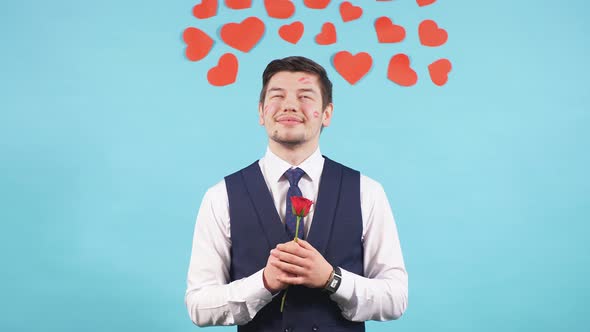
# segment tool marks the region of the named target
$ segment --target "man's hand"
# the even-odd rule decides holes
[[[270,254],[263,272],[263,280],[265,288],[270,292],[274,294],[279,291],[288,287],[288,284],[282,281],[280,281],[280,277],[293,276],[277,268],[274,264],[279,261],[279,259]]]
[[[303,285],[312,288],[323,288],[334,269],[315,248],[305,240],[298,239],[297,242],[293,241],[277,245],[276,249],[271,250],[271,256],[276,259],[269,261],[272,266],[284,272],[284,273],[278,276],[278,280],[284,284]]]

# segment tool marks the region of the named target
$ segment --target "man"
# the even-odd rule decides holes
[[[260,124],[265,127],[269,138],[267,151],[263,158],[238,172],[228,176],[205,193],[196,222],[185,302],[192,321],[199,326],[220,325],[239,325],[238,331],[364,331],[364,321],[398,319],[407,307],[407,277],[394,220],[388,201],[381,185],[360,173],[322,156],[319,149],[319,140],[322,129],[330,124],[333,114],[332,85],[323,67],[305,57],[288,57],[270,62],[264,72],[258,112]],[[293,214],[288,196],[303,196],[315,202],[311,212],[303,220],[300,237],[305,240],[292,241],[295,231]],[[284,297],[284,308],[280,307]]]

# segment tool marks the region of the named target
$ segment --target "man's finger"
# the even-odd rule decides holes
[[[287,284],[294,285],[300,285],[305,283],[305,278],[301,276],[279,276],[278,278],[280,282]]]
[[[301,247],[307,250],[316,251],[316,249],[308,242],[304,240],[299,240],[298,243]]]
[[[308,257],[309,255],[306,249],[294,242],[287,244],[279,244],[277,247],[278,250],[292,254],[299,257],[304,258]]]
[[[287,252],[274,249],[271,253],[273,257],[273,258],[277,258],[278,260],[302,267],[306,267],[307,265],[305,259]]]
[[[274,261],[270,264],[281,270],[285,272],[297,275],[301,275],[305,273],[305,269],[299,266],[284,262],[280,261]]]

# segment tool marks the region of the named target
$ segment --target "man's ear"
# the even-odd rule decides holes
[[[260,102],[258,107],[259,117],[259,123],[260,125],[264,125],[264,119],[263,108],[263,104],[261,103]]]
[[[322,113],[322,126],[324,127],[328,127],[331,121],[333,114],[334,108],[332,103],[328,104]]]

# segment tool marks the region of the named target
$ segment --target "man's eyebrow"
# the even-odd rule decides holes
[[[302,88],[297,90],[299,92],[310,92],[314,94],[317,94],[317,91],[311,88]]]

